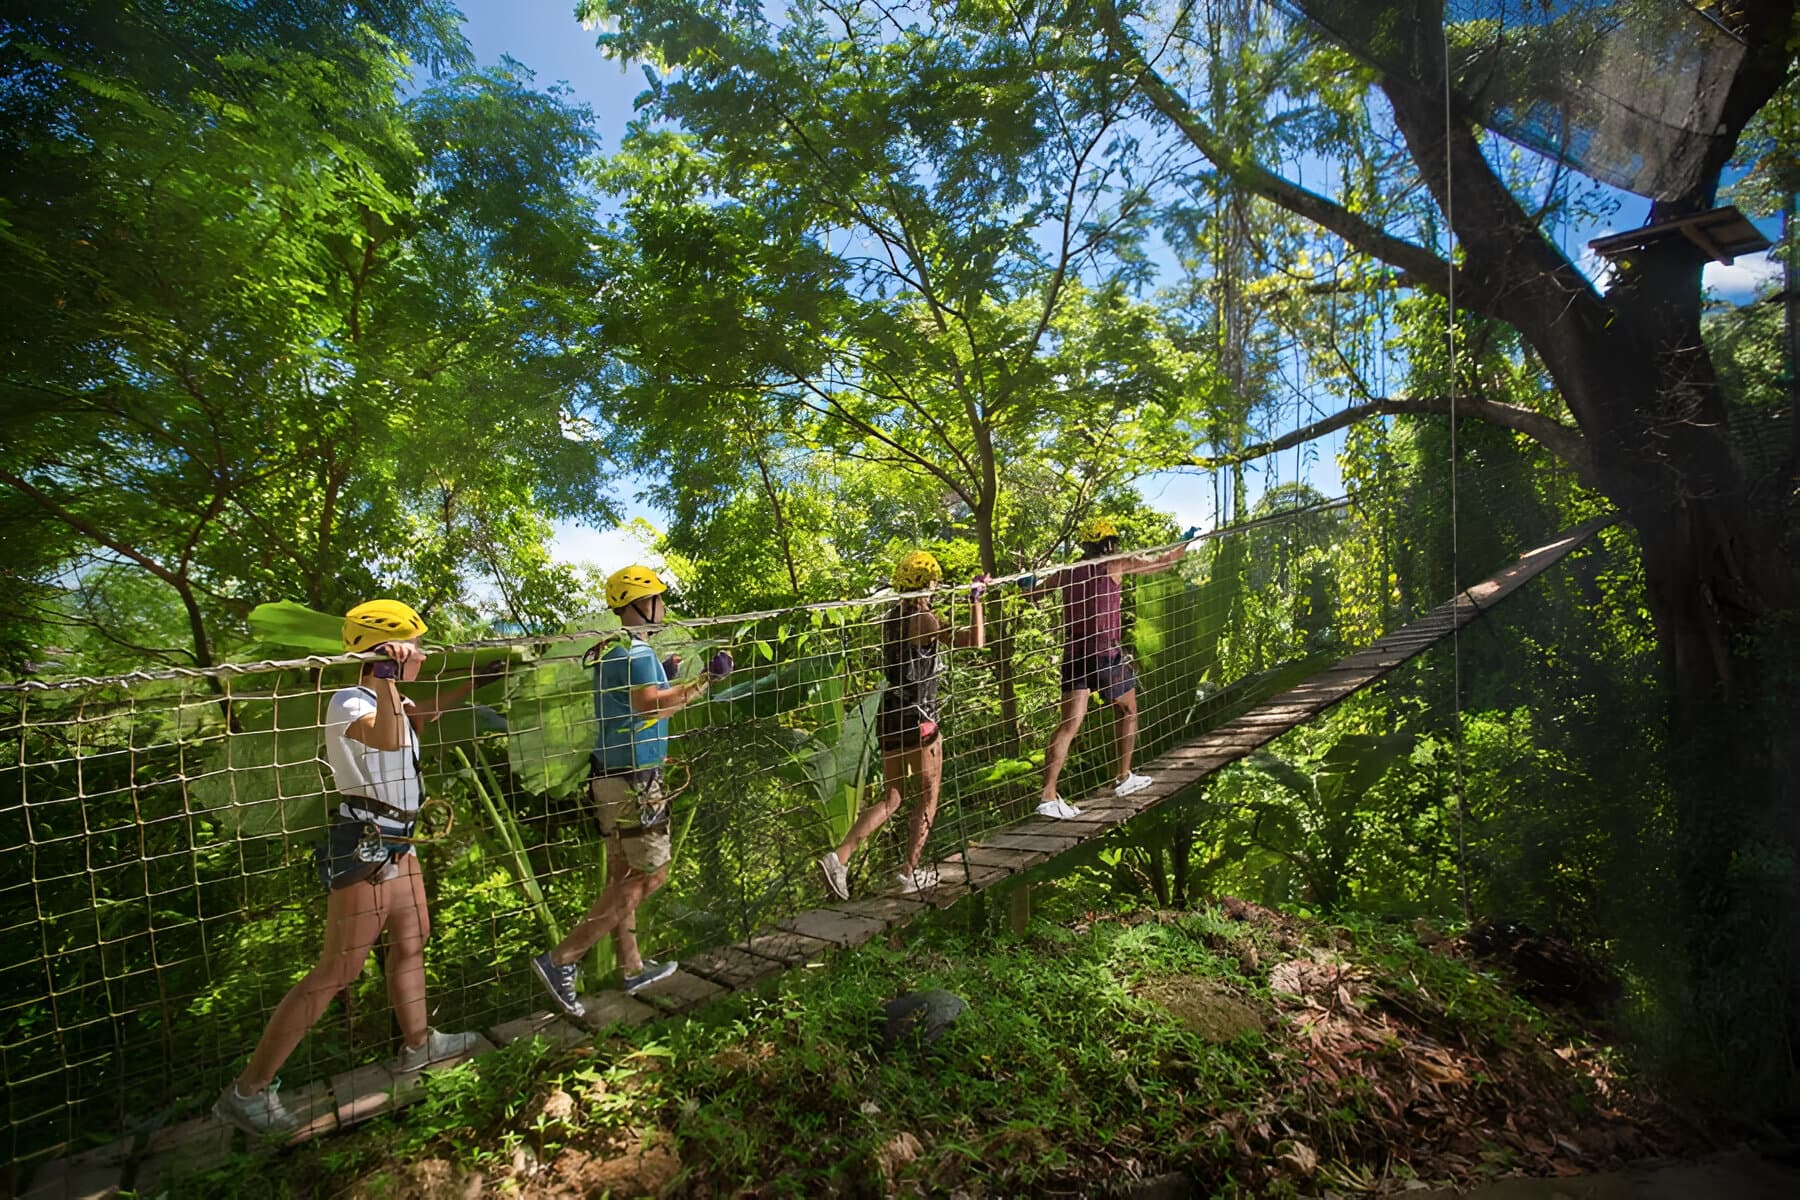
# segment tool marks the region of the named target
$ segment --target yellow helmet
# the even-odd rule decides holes
[[[892,585],[898,591],[906,592],[923,590],[942,581],[943,575],[939,561],[929,552],[917,550],[907,554],[898,562],[892,577]]]
[[[426,633],[427,626],[412,607],[396,600],[383,598],[365,602],[354,607],[345,615],[342,638],[346,651],[359,652],[388,641],[406,641]]]
[[[1083,521],[1078,528],[1077,541],[1082,544],[1091,544],[1118,537],[1120,532],[1113,520],[1104,516],[1095,516]]]
[[[664,593],[667,589],[661,579],[650,568],[640,565],[631,565],[614,572],[607,580],[605,588],[606,601],[609,607],[616,610],[624,608],[639,599]]]

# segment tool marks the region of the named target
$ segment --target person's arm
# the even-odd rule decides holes
[[[657,683],[652,674],[655,663],[653,655],[632,655],[630,701],[633,712],[651,719],[661,719],[671,716],[705,693],[715,679],[722,679],[729,675],[732,665],[729,653],[718,653],[696,679],[684,684],[670,685]]]
[[[981,648],[985,646],[985,618],[983,596],[988,584],[988,576],[982,574],[970,588],[970,602],[971,614],[970,625],[966,628],[955,631],[950,643],[954,648]]]
[[[501,658],[473,671],[470,678],[447,690],[439,690],[423,701],[415,701],[412,715],[415,725],[419,727],[438,719],[445,713],[461,705],[462,701],[473,692],[503,674],[507,668],[507,661]]]
[[[1130,557],[1116,560],[1111,564],[1118,578],[1128,574],[1142,574],[1153,573],[1168,569],[1181,559],[1187,551],[1188,544],[1184,542],[1161,554],[1150,558]]]
[[[375,677],[366,679],[368,689],[374,697],[375,711],[353,721],[346,727],[344,736],[376,750],[391,751],[402,749],[407,743],[405,730],[409,715],[405,699],[400,694],[396,679]],[[398,664],[400,679],[415,679],[424,657],[423,652],[410,642],[384,644],[376,649],[385,653]]]

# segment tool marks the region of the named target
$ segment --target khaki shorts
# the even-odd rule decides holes
[[[603,832],[623,854],[628,865],[638,872],[649,874],[668,864],[672,856],[668,805],[659,776],[637,785],[628,776],[600,776],[589,780],[590,794],[595,804]]]

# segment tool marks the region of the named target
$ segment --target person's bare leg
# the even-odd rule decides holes
[[[388,920],[387,924],[388,946],[384,968],[389,999],[407,1046],[415,1048],[424,1044],[428,1035],[428,1018],[423,950],[431,930],[422,875],[415,854],[409,853],[399,860],[400,874],[380,886],[387,892]]]
[[[629,876],[615,883],[610,881],[580,922],[571,928],[565,937],[551,952],[551,961],[560,966],[565,966],[576,962],[600,939],[613,931],[635,903],[630,897],[635,888],[634,880]]]
[[[921,793],[920,802],[911,815],[905,867],[908,872],[916,871],[926,841],[937,810],[941,786],[943,755],[943,741],[941,737],[916,753]]]
[[[1137,694],[1134,689],[1112,702],[1116,724],[1115,731],[1115,743],[1117,750],[1117,769],[1114,780],[1123,780],[1131,774],[1132,760],[1138,733],[1138,715]]]
[[[1049,745],[1046,758],[1044,787],[1041,796],[1042,802],[1057,798],[1057,785],[1074,739],[1085,718],[1089,695],[1088,689],[1080,689],[1066,694],[1062,699],[1060,721]]]
[[[358,883],[329,893],[325,942],[318,964],[286,993],[277,1006],[248,1064],[235,1083],[239,1094],[247,1096],[266,1088],[336,993],[349,985],[360,973],[381,931],[387,915],[383,905],[383,889]]]
[[[613,963],[617,965],[625,962],[628,945],[632,954],[636,956],[635,925],[635,912],[629,920],[622,919],[611,931],[614,954]],[[629,871],[629,864],[623,854],[623,839],[613,839],[608,842],[607,865],[607,887],[622,886]]]
[[[890,819],[897,812],[903,801],[905,776],[916,766],[918,752],[914,750],[883,753],[883,799],[863,810],[836,851],[839,862],[847,867],[851,857],[863,842]]]
[[[627,873],[634,886],[631,893],[636,897],[622,915],[614,931],[617,955],[616,961],[624,975],[629,976],[641,972],[644,967],[636,936],[635,918],[638,907],[665,883],[669,872],[669,865],[665,864],[647,876],[639,873],[633,868]]]

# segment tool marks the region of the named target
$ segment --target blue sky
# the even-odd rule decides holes
[[[466,34],[481,65],[492,65],[506,54],[534,71],[540,87],[566,81],[576,97],[594,109],[604,153],[616,148],[632,115],[632,101],[645,85],[639,69],[626,70],[604,58],[595,45],[596,31],[584,30],[573,17],[574,0],[462,0]],[[643,526],[600,531],[566,524],[557,526],[553,552],[564,561],[591,562],[608,570],[648,557]],[[1190,473],[1164,473],[1143,480],[1139,488],[1150,503],[1173,513],[1179,523],[1212,526],[1212,484],[1206,476]],[[1740,259],[1730,267],[1711,263],[1706,274],[1706,285],[1721,297],[1738,303],[1749,298],[1760,282],[1779,271],[1763,254]],[[1648,203],[1621,193],[1621,209],[1605,227],[1565,229],[1565,246],[1591,274],[1599,265],[1583,253],[1588,239],[1642,224]],[[1314,486],[1331,495],[1341,488],[1334,453],[1341,445],[1341,434],[1324,444],[1307,473]],[[627,517],[660,526],[663,515],[629,495],[620,495]],[[1281,481],[1294,479],[1297,457],[1286,453],[1275,467]],[[1779,234],[1776,221],[1770,219],[1757,221],[1771,240]]]

